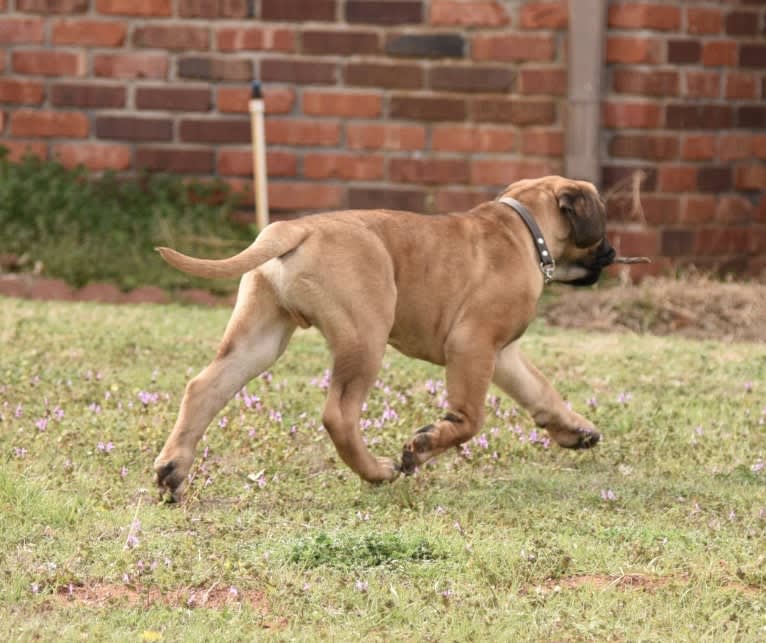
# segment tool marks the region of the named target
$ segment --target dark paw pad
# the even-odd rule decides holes
[[[407,445],[403,448],[401,466],[400,468],[402,473],[408,476],[413,474],[417,467],[417,461],[415,455],[410,447]]]
[[[593,447],[601,440],[601,434],[596,431],[581,429],[577,429],[576,432],[578,436],[578,440],[565,448],[568,448],[576,450],[585,450]]]
[[[161,491],[167,490],[174,494],[183,481],[182,477],[176,469],[176,463],[171,461],[157,470],[156,473],[156,482]]]

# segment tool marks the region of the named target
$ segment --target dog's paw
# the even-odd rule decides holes
[[[597,430],[593,429],[576,428],[574,429],[551,431],[549,428],[549,432],[558,445],[564,448],[576,450],[585,450],[594,447],[601,439],[601,435]]]
[[[154,465],[155,473],[155,481],[159,489],[161,501],[176,502],[181,502],[183,485],[187,476],[182,470],[177,461],[173,460],[167,461],[158,458]]]
[[[375,457],[381,469],[381,475],[379,479],[374,482],[392,482],[398,478],[402,470],[401,466],[398,462],[391,458],[383,457]]]
[[[418,465],[430,459],[433,448],[432,438],[432,434],[435,430],[435,425],[426,425],[416,431],[412,440],[403,446],[401,470],[406,475],[412,475],[415,471]]]

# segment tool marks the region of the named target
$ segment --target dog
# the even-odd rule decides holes
[[[514,182],[495,200],[458,214],[430,215],[385,210],[343,211],[272,223],[243,252],[223,260],[196,259],[167,248],[157,248],[167,263],[189,274],[209,278],[241,277],[235,307],[214,360],[187,384],[176,423],[153,466],[160,490],[178,500],[193,461],[196,446],[212,419],[247,382],[270,367],[282,355],[296,327],[316,327],[326,339],[333,358],[331,381],[321,419],[341,459],[361,478],[370,482],[393,481],[400,473],[411,474],[416,467],[475,436],[483,424],[486,392],[492,382],[522,405],[559,446],[574,449],[592,448],[602,437],[592,423],[568,407],[550,383],[522,354],[518,343],[534,316],[545,282],[552,280],[579,285],[593,284],[616,256],[605,236],[605,206],[592,183],[551,176]],[[442,418],[416,431],[404,446],[400,461],[371,455],[359,431],[360,411],[379,371],[387,343],[408,356],[445,366],[449,409]]]

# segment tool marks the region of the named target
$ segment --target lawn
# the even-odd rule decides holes
[[[485,641],[546,640],[632,640],[758,641],[766,639],[766,346],[559,330],[537,322],[524,340],[528,354],[570,402],[602,428],[606,439],[592,452],[576,453],[553,447],[512,402],[491,390],[485,430],[460,453],[451,453],[407,479],[376,487],[362,483],[340,463],[319,421],[329,359],[320,335],[301,331],[274,370],[250,384],[215,420],[200,448],[187,498],[180,505],[159,504],[150,467],[174,420],[185,382],[213,356],[229,311],[167,306],[118,307],[0,300],[0,614],[5,640],[374,640]],[[442,370],[390,352],[367,406],[363,432],[376,454],[396,455],[412,431],[437,417],[444,402]]]

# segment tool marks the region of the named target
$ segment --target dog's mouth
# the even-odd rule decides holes
[[[603,269],[615,262],[617,256],[615,250],[605,238],[596,247],[594,251],[582,260],[574,263],[557,265],[553,276],[553,280],[576,286],[588,286],[597,282]]]

